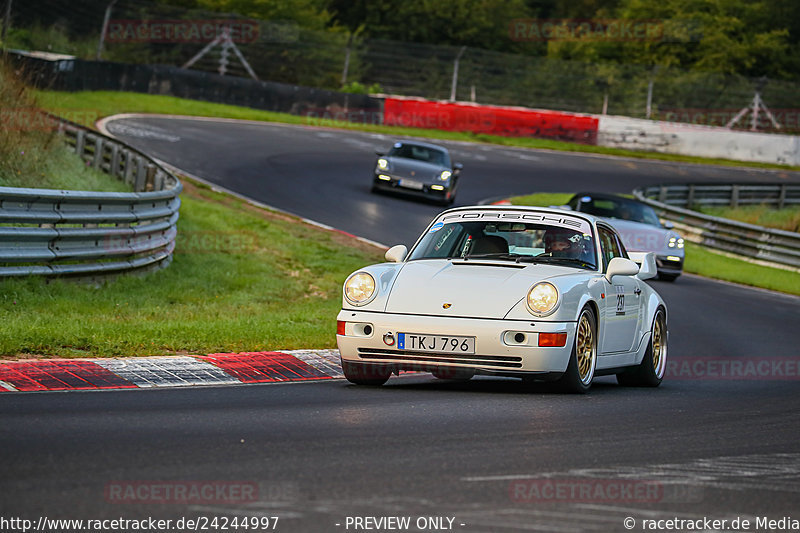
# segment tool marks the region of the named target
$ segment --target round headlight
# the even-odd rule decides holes
[[[558,303],[558,291],[555,286],[547,282],[540,282],[533,286],[528,293],[527,298],[527,305],[530,312],[535,315],[543,316],[551,313],[556,307]]]
[[[380,169],[384,170],[388,169],[388,162],[385,158],[382,158],[378,159],[377,164]]]
[[[374,278],[369,274],[365,272],[358,272],[349,277],[345,283],[344,292],[346,299],[351,303],[355,305],[362,305],[368,302],[374,294],[376,286]]]
[[[442,171],[439,177],[439,179],[443,181],[449,179],[452,174],[452,172],[447,170],[443,171]]]
[[[668,240],[667,245],[669,248],[673,248],[677,247],[682,249],[684,245],[684,239],[678,235],[673,233],[668,236]]]

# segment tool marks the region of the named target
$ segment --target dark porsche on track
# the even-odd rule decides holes
[[[434,200],[444,205],[448,205],[454,202],[462,167],[461,163],[453,163],[447,149],[437,145],[415,141],[413,142],[396,142],[388,153],[377,152],[378,157],[374,170],[372,192],[385,191]]]

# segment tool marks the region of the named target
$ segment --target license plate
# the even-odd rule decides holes
[[[401,350],[424,352],[469,354],[475,354],[475,337],[405,333],[398,333],[397,347]]]
[[[416,190],[423,190],[423,183],[419,181],[407,179],[401,179],[399,183],[402,187],[408,188]]]

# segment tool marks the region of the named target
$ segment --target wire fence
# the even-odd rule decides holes
[[[760,131],[800,132],[800,83],[779,80],[753,79],[737,75],[644,66],[578,62],[468,48],[377,40],[350,39],[345,32],[309,30],[287,22],[254,20],[235,15],[185,9],[138,0],[85,0],[77,3],[69,0],[42,0],[38,2],[14,2],[9,40],[12,45],[32,47],[46,43],[85,58],[99,57],[112,61],[183,66],[198,55],[225,26],[233,27],[232,42],[259,79],[334,90],[354,81],[375,92],[435,99],[456,99],[484,104],[509,105],[598,114],[603,113],[718,126],[728,125],[742,109],[751,106],[757,91],[781,128],[776,127],[761,108],[756,125]],[[190,68],[247,77],[249,71],[230,46],[210,47]],[[751,129],[752,114],[742,117],[734,128]],[[108,22],[101,52],[97,50],[107,13]],[[210,23],[215,29],[211,36],[203,33]],[[454,83],[455,64],[459,73]]]

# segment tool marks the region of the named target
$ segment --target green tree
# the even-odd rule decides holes
[[[291,21],[306,29],[324,30],[331,25],[331,15],[326,9],[326,2],[322,0],[196,0],[197,7],[214,11],[236,13],[242,16],[262,19],[272,21]]]
[[[509,36],[509,25],[513,20],[533,16],[523,0],[462,0],[329,0],[328,9],[332,12],[335,21],[355,31],[359,28],[363,28],[364,37],[431,44],[462,45],[500,51],[520,51],[530,46],[526,43],[515,42]]]
[[[797,33],[800,28],[795,20],[786,16],[800,14],[797,2],[790,3],[782,0],[646,0],[622,0],[619,7],[610,15],[621,19],[655,21],[663,27],[663,39],[633,39],[621,42],[592,39],[549,43],[548,54],[552,57],[590,61],[605,61],[712,71],[730,74],[736,73],[749,76],[796,77],[792,69],[797,60]]]

